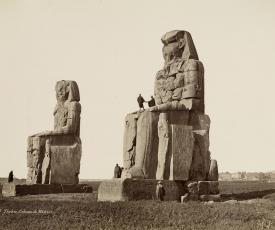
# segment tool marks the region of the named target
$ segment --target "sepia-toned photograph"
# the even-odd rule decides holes
[[[250,230],[275,229],[275,105],[275,0],[169,0],[0,0],[0,95],[2,99],[0,118],[2,122],[0,136],[1,141],[0,162],[0,229],[7,230],[70,229],[117,230]]]

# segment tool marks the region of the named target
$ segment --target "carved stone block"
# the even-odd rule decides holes
[[[126,126],[125,128],[123,148],[124,150],[124,162],[123,167],[128,169],[129,163],[129,158],[127,155],[126,149],[130,147],[133,142],[133,137],[136,135],[135,152],[134,161],[133,159],[134,164],[129,169],[127,173],[131,175],[131,178],[155,178],[156,174],[157,163],[158,141],[158,135],[157,126],[159,115],[158,113],[152,113],[146,110],[145,112],[128,115],[127,116],[130,123],[128,127]],[[135,135],[134,133],[135,128],[137,133]],[[129,117],[136,117],[133,119]],[[135,127],[135,121],[136,122],[136,129]]]
[[[145,179],[115,179],[111,180],[106,180],[102,182],[99,186],[98,191],[98,201],[120,201],[141,200],[153,200],[157,199],[156,194],[156,189],[158,180]],[[164,180],[163,185],[165,192],[164,201],[180,201],[180,197],[185,193],[184,185],[180,182]]]
[[[55,184],[78,184],[78,176],[80,172],[81,147],[81,142],[77,143],[73,146],[51,146],[51,159],[50,166],[51,170],[50,177],[50,183]]]
[[[195,142],[194,147],[193,158],[190,173],[190,179],[193,180],[202,181],[206,180],[208,175],[210,163],[210,153],[208,149],[209,149],[209,135],[208,131],[204,130],[198,130],[194,131]]]
[[[170,175],[170,179],[173,180],[180,180],[185,181],[189,179],[189,171],[191,166],[193,154],[194,146],[194,137],[192,127],[188,126],[180,125],[171,125],[171,154],[172,158],[171,162],[173,166]]]

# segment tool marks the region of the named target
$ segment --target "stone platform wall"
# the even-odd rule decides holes
[[[111,180],[105,181],[100,184],[98,191],[98,201],[121,201],[142,200],[152,200],[156,199],[156,194],[157,180],[149,179],[115,179]],[[166,180],[164,180],[163,185],[165,192],[164,200],[168,201],[180,201],[180,197],[186,192],[182,182],[178,182]]]
[[[29,185],[25,184],[21,185],[12,183],[5,183],[4,185],[3,183],[2,195],[6,197],[22,195],[33,195],[42,194],[63,193],[91,193],[92,191],[92,187],[88,185],[84,184],[76,184],[78,185],[72,184],[68,184],[64,185],[60,184],[37,184]]]

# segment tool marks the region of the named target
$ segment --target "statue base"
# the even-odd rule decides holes
[[[144,200],[157,200],[156,193],[157,184],[159,180],[151,179],[137,179],[129,178],[123,179],[119,178],[117,179],[107,180],[102,182],[99,186],[98,191],[98,201],[121,201]],[[165,191],[164,201],[180,201],[182,196],[188,192],[187,185],[192,181],[180,181],[166,180],[162,180]],[[219,194],[218,181],[197,181],[198,187],[198,195],[204,195]]]
[[[150,179],[132,179],[130,178],[122,179],[118,179],[106,180],[99,185],[98,192],[98,201],[120,201],[143,200],[153,200],[157,199],[156,196],[156,189],[158,180]],[[180,201],[180,197],[186,192],[184,188],[184,182],[180,181],[179,182],[166,180],[162,180],[165,191],[164,201]]]
[[[2,189],[2,196],[7,197],[25,195],[33,195],[44,194],[63,193],[92,193],[92,186],[86,185],[88,184],[22,184],[8,183],[4,183]]]

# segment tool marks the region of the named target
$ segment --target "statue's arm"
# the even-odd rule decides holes
[[[35,136],[51,136],[55,135],[72,134],[76,134],[78,127],[80,123],[80,119],[81,107],[80,103],[76,102],[71,102],[68,107],[68,114],[67,121],[66,125],[60,128],[56,129],[52,131],[46,131],[32,135]]]
[[[76,102],[72,102],[69,107],[68,112],[67,125],[62,128],[65,134],[76,134],[78,127],[80,124],[80,119],[81,107],[80,103]]]

